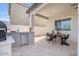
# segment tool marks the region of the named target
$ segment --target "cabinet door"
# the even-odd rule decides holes
[[[21,34],[20,37],[20,42],[21,40],[20,45],[22,45],[28,44],[28,34]]]
[[[15,41],[16,42],[12,44],[13,47],[18,46],[20,46],[20,34],[16,33],[12,33],[12,37],[13,37]]]
[[[12,54],[11,44],[9,43],[10,44],[6,44],[0,45],[0,56],[11,56]]]

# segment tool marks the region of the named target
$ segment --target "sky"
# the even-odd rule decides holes
[[[0,3],[0,20],[3,21],[9,21],[8,8],[9,10],[8,6],[9,8],[8,3]]]
[[[25,6],[29,8],[34,4],[32,3],[24,3]]]

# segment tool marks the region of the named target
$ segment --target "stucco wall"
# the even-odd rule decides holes
[[[69,31],[60,31],[63,33],[69,33],[70,35],[70,39],[68,40],[77,41],[77,30],[78,26],[77,28],[78,24],[78,18],[76,17],[78,17],[77,13],[78,13],[77,9],[73,9],[65,12],[63,12],[54,16],[52,15],[49,20],[50,20],[48,26],[48,30],[46,31],[51,32],[52,30],[56,30],[54,28],[55,24],[55,20],[62,19],[66,18],[71,17],[71,30]],[[50,24],[50,25],[49,26],[49,24]]]
[[[28,26],[29,25],[29,21],[28,14],[26,14],[26,12],[27,8],[21,5],[16,3],[12,3],[11,6],[11,12],[10,10],[11,14],[10,12],[10,18],[11,20],[10,21],[12,25],[24,25]]]

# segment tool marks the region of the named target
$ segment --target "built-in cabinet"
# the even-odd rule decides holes
[[[7,33],[7,36],[12,36],[14,38],[15,42],[15,43],[12,44],[12,47],[21,46],[29,44],[33,44],[34,42],[34,33],[32,32],[13,32],[11,33]]]

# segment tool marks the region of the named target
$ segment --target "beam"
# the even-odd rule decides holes
[[[45,19],[49,19],[49,17],[39,14],[34,15]]]
[[[76,3],[72,4],[71,5],[72,8],[73,6],[76,10],[78,8],[78,4]]]
[[[39,10],[48,4],[49,3],[46,3],[42,4],[37,8],[33,11],[32,10],[31,14],[35,15]]]
[[[43,3],[35,3],[32,5],[33,6],[29,8],[26,12],[26,13],[30,13],[36,9],[36,8],[42,4]]]
[[[70,5],[72,6],[77,6],[79,4],[75,3],[73,4]]]
[[[15,3],[18,4],[26,8],[28,7],[25,6],[21,3]]]

